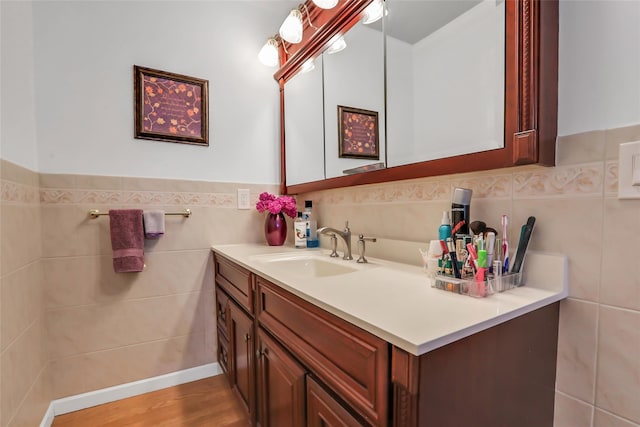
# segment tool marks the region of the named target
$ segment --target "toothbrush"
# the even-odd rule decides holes
[[[509,247],[507,237],[507,233],[508,219],[507,215],[502,215],[502,221],[501,219],[502,227],[502,232],[503,236],[502,241],[503,265],[503,273],[508,273],[509,269]]]

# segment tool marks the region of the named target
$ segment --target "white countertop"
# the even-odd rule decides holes
[[[415,355],[420,355],[455,341],[565,298],[568,291],[568,277],[567,258],[560,255],[528,252],[524,272],[526,285],[484,298],[477,298],[456,294],[433,288],[423,268],[368,257],[370,264],[356,264],[355,260],[345,261],[340,258],[328,258],[329,251],[318,249],[297,249],[285,246],[276,247],[254,244],[238,244],[234,245],[213,245],[213,250],[251,271],[337,316]],[[273,263],[261,262],[261,258],[275,254],[308,255],[321,256],[323,261],[349,266],[357,270],[351,273],[325,277],[301,277]]]

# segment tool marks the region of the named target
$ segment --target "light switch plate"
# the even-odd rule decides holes
[[[238,189],[237,192],[237,208],[240,209],[246,210],[250,209],[250,190],[248,189]]]
[[[640,186],[633,184],[634,180],[634,166],[636,169],[635,173],[638,174],[638,168],[640,168],[640,162],[638,162],[638,157],[636,157],[636,161],[634,163],[634,156],[640,155],[640,141],[636,141],[622,144],[620,144],[619,149],[618,178],[618,199],[640,199]]]

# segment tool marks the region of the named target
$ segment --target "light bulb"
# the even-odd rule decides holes
[[[278,43],[275,38],[269,38],[265,44],[261,49],[258,55],[260,62],[266,66],[274,67],[279,65],[279,60]]]
[[[300,11],[294,8],[287,17],[279,29],[279,33],[282,38],[287,41],[291,43],[300,43],[302,40],[303,28],[302,19],[302,15]]]
[[[370,5],[366,7],[363,13],[362,22],[364,24],[369,24],[374,22],[382,18],[384,12],[384,8],[382,0],[374,0]]]
[[[331,43],[330,44],[326,51],[327,54],[333,54],[341,51],[346,48],[346,41],[345,41],[343,36],[338,34],[331,39],[329,43]]]
[[[325,9],[330,9],[336,6],[338,2],[338,0],[312,0],[314,4],[320,8]]]

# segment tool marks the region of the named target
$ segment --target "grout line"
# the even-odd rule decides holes
[[[148,344],[171,341],[172,339],[187,337],[192,335],[195,336],[199,335],[206,336],[206,324],[202,329],[193,331],[186,334],[176,335],[164,338],[138,342],[131,344],[127,344],[119,346],[79,353],[49,359],[48,363],[67,360],[85,356],[97,354],[122,349],[131,348]]]
[[[46,260],[64,259],[75,258],[91,258],[110,257],[113,255],[110,253],[106,253],[102,254],[97,254],[75,255],[69,255],[47,256],[42,256],[41,259]],[[181,249],[154,250],[146,251],[144,255],[157,254],[171,253],[186,252],[184,253],[192,252],[211,251],[211,245],[203,248]]]
[[[186,292],[182,292],[167,294],[133,298],[114,300],[89,304],[83,304],[67,306],[55,307],[46,307],[45,309],[46,313],[55,312],[69,309],[73,309],[95,307],[102,307],[117,303],[137,302],[179,296],[195,294],[201,294],[207,289],[201,288],[200,289]]]
[[[42,257],[39,257],[39,258],[28,262],[28,263],[21,266],[15,269],[10,272],[3,274],[0,277],[3,280],[21,271],[31,267],[35,264],[42,261]]]
[[[595,406],[594,409],[596,409],[608,415],[624,422],[630,423],[633,426],[640,426],[638,423],[630,419],[621,416],[604,409],[600,407]],[[595,414],[594,417],[595,419]]]
[[[0,357],[4,357],[8,350],[21,338],[25,335],[27,331],[31,328],[41,319],[43,323],[43,329],[45,329],[44,318],[44,312],[42,314],[38,316],[29,323],[12,341],[8,343],[5,349],[0,353]],[[46,330],[44,335],[48,335],[47,334]]]

